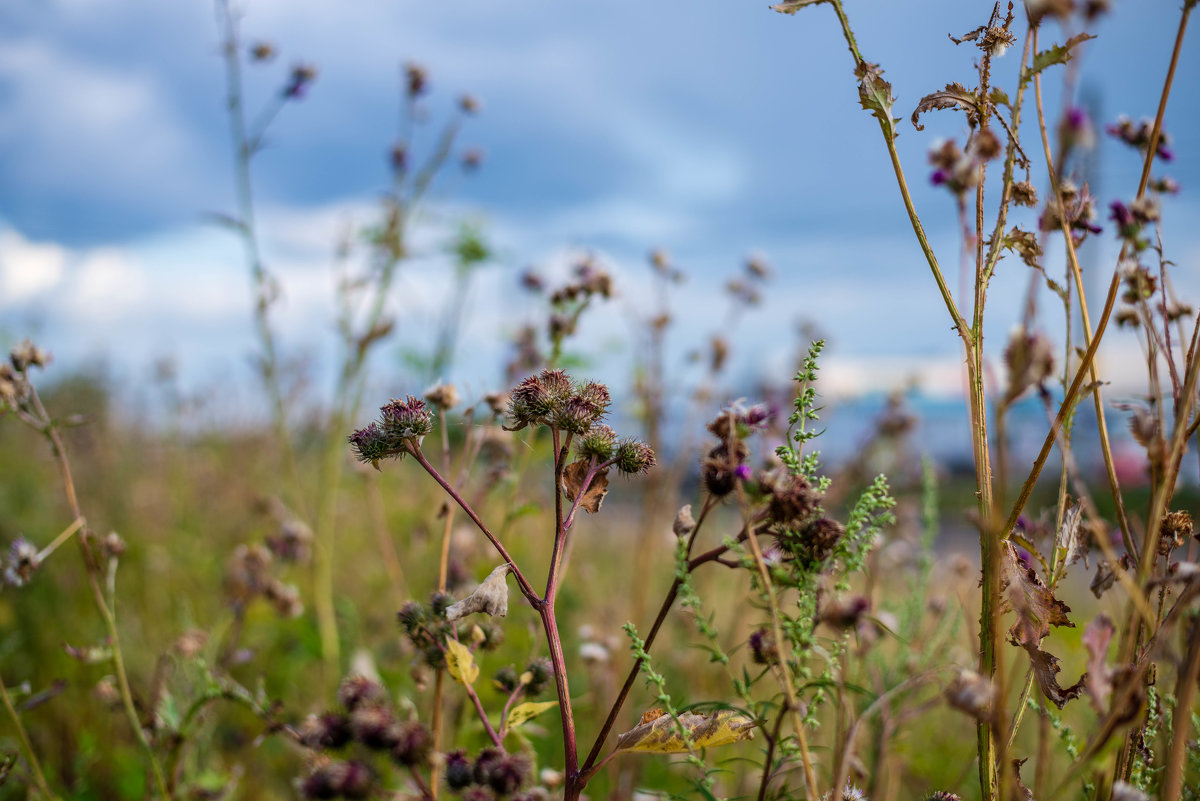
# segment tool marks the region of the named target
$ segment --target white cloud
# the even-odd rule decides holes
[[[56,244],[30,242],[14,229],[0,229],[0,307],[9,306],[32,300],[44,294],[59,284],[64,273],[68,255],[66,249]]]

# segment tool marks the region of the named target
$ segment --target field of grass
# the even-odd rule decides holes
[[[927,459],[902,395],[889,400],[854,453],[837,465],[821,462],[820,339],[768,388],[737,387],[724,371],[731,343],[718,336],[702,347],[696,384],[671,384],[663,365],[675,268],[661,251],[650,255],[652,292],[665,301],[640,332],[646,351],[628,355],[632,394],[616,399],[576,354],[578,322],[615,291],[604,265],[585,257],[562,286],[524,279],[544,307],[544,320],[516,335],[505,384],[482,396],[426,380],[451,366],[473,272],[491,257],[483,233],[466,226],[453,243],[456,288],[430,353],[410,349],[392,398],[372,396],[371,356],[394,332],[387,310],[431,181],[444,168],[457,121],[444,124],[444,147],[416,166],[398,145],[393,191],[381,201],[380,222],[361,233],[367,271],[339,282],[338,389],[328,405],[295,396],[274,319],[275,279],[259,252],[250,167],[266,130],[247,126],[239,69],[264,55],[240,42],[237,16],[219,0],[239,208],[227,224],[242,245],[254,292],[255,351],[266,420],[259,427],[198,424],[188,404],[132,408],[127,387],[61,370],[35,342],[15,340],[0,373],[0,696],[0,798],[91,799],[348,798],[492,801],[677,798],[895,800],[1200,799],[1200,573],[1194,490],[1179,478],[1200,425],[1200,323],[1174,292],[1156,197],[1179,189],[1150,171],[1166,145],[1161,123],[1179,53],[1177,45],[1155,120],[1109,126],[1146,166],[1135,196],[1110,204],[1108,222],[1123,246],[1105,300],[1086,299],[1076,251],[1098,234],[1096,200],[1069,180],[1080,112],[1068,103],[1050,120],[1042,106],[1041,81],[1070,65],[1085,37],[1038,45],[1045,27],[1089,23],[1105,4],[1028,3],[1023,13],[999,6],[961,43],[973,49],[978,85],[951,84],[921,100],[913,114],[963,112],[968,137],[931,152],[932,180],[953,198],[964,234],[962,260],[975,281],[966,293],[951,291],[914,207],[894,143],[899,114],[882,71],[862,56],[840,0],[794,0],[775,7],[785,15],[831,4],[853,56],[861,103],[881,132],[903,205],[964,354],[964,419],[973,451],[956,473]],[[1117,473],[1107,422],[1113,415],[1093,359],[1110,321],[1136,329],[1146,352],[1147,404],[1120,409],[1146,459],[1137,487]],[[996,364],[981,342],[988,284],[1000,259],[1028,264],[1032,287],[1047,287],[1062,308],[1025,311]],[[1028,465],[1006,426],[1014,403],[1032,397],[1046,412],[1045,446]],[[726,288],[731,320],[753,308],[770,270],[751,259]],[[990,64],[1010,46],[1023,49],[1015,86],[996,88]],[[1100,468],[1079,462],[1073,444],[1081,420],[1096,427]],[[1051,343],[1035,318],[1061,313],[1075,341]],[[410,113],[427,89],[425,71],[413,65],[403,74]],[[297,67],[277,103],[300,99],[315,74]],[[1067,273],[1051,277],[1042,254],[1061,248]],[[1194,2],[1183,4],[1181,40]]]

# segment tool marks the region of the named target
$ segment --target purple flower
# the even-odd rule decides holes
[[[946,183],[949,176],[945,169],[937,169],[931,174],[930,179],[931,184],[935,186],[939,186]]]
[[[751,477],[752,471],[748,464],[742,463],[735,468],[735,474],[738,479],[745,481]]]

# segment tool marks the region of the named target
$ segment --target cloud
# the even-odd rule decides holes
[[[68,250],[56,244],[31,242],[11,228],[0,229],[0,308],[29,301],[51,290],[61,282],[68,257]]]

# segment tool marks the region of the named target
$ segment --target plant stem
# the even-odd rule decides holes
[[[1166,770],[1160,795],[1163,801],[1180,798],[1182,794],[1186,752],[1189,746],[1188,737],[1190,726],[1190,718],[1197,692],[1197,684],[1200,677],[1200,624],[1193,621],[1190,633],[1184,666],[1178,673],[1176,679],[1176,704],[1171,737],[1166,762]]]
[[[540,606],[541,600],[504,546],[483,522],[474,510],[461,495],[426,459],[419,446],[413,444],[408,447],[408,451],[426,471],[462,509],[510,567],[512,573],[515,577],[523,594],[535,607]]]
[[[51,801],[56,801],[57,797],[51,791],[41,767],[40,763],[18,713],[13,704],[2,677],[0,677],[0,696],[22,744],[33,775],[36,788],[45,798]]]

